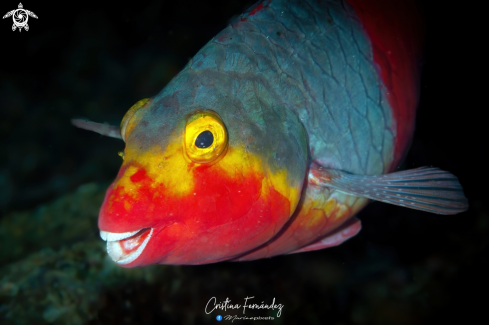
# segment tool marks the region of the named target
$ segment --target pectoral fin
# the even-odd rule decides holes
[[[119,127],[106,124],[98,123],[86,120],[80,119],[72,119],[71,121],[73,125],[74,125],[79,128],[91,131],[96,132],[102,135],[120,139],[122,139]]]
[[[424,167],[381,175],[369,176],[352,174],[338,170],[325,168],[314,163],[310,170],[310,181],[318,185],[336,189],[347,194],[410,208],[438,214],[456,214],[468,210],[468,202],[464,195],[463,190],[456,176],[448,172],[432,167]]]

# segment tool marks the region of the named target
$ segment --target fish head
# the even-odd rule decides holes
[[[254,249],[268,241],[282,228],[294,211],[300,199],[308,161],[307,136],[298,118],[284,107],[274,107],[264,102],[255,104],[260,108],[251,112],[243,108],[243,100],[238,96],[225,96],[215,85],[207,87],[191,84],[180,91],[167,87],[155,98],[138,102],[126,114],[121,124],[121,134],[126,144],[122,166],[116,178],[107,191],[99,216],[99,226],[102,238],[107,240],[107,250],[112,259],[121,266],[130,267],[159,263],[164,264],[201,264],[228,260]]]

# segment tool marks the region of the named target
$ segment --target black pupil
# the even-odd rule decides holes
[[[195,144],[198,148],[207,148],[212,145],[214,138],[212,132],[208,131],[204,131],[200,133],[196,139]]]

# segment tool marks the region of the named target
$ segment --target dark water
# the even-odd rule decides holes
[[[342,246],[322,251],[246,263],[223,263],[201,266],[158,266],[130,271],[116,267],[106,259],[103,243],[97,239],[96,214],[106,186],[115,177],[121,161],[116,152],[123,150],[123,142],[73,128],[68,121],[74,117],[86,117],[92,120],[117,125],[127,109],[139,99],[155,95],[211,37],[224,28],[230,19],[251,5],[253,1],[140,1],[126,4],[90,2],[49,4],[24,2],[24,8],[33,11],[40,19],[29,18],[30,31],[11,32],[12,18],[0,21],[1,54],[0,80],[0,323],[104,324],[215,323],[218,310],[208,315],[203,310],[211,297],[243,304],[244,298],[254,296],[253,302],[275,303],[284,305],[280,318],[274,310],[249,311],[245,316],[274,316],[275,320],[262,323],[291,324],[302,322],[317,324],[414,324],[433,322],[466,321],[481,314],[486,306],[489,234],[488,177],[486,102],[481,100],[485,92],[482,81],[487,75],[482,64],[484,37],[478,35],[477,7],[462,4],[450,8],[440,1],[425,3],[428,30],[426,57],[416,134],[404,167],[436,166],[458,175],[470,204],[470,211],[454,216],[440,216],[374,203],[361,212],[363,232]],[[3,2],[0,7],[2,15],[18,6],[17,2]],[[241,310],[227,310],[218,314],[243,316]]]

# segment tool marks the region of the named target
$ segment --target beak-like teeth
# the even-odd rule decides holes
[[[104,231],[100,231],[100,236],[104,241],[108,241],[108,242],[121,240],[132,236],[139,232],[141,229],[131,232],[119,233],[112,233]]]
[[[150,232],[147,236],[143,242],[137,249],[137,250],[129,254],[125,255],[124,254],[118,242],[114,242],[108,241],[107,244],[107,250],[108,254],[112,259],[112,260],[121,265],[128,264],[132,262],[141,255],[152,236],[153,232],[153,228],[151,228]]]

